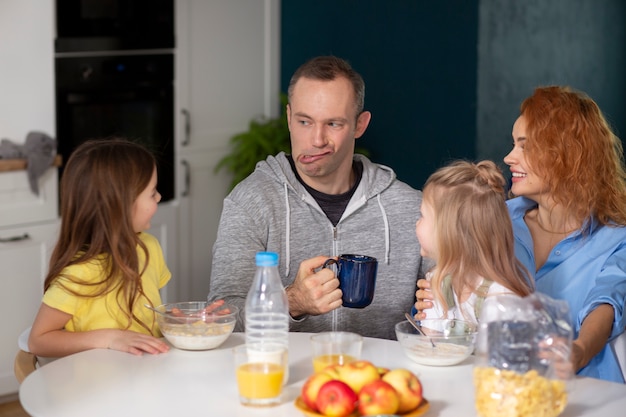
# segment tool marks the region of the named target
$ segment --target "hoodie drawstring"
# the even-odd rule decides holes
[[[286,224],[285,231],[286,229],[285,243],[286,247],[285,256],[284,263],[285,261],[285,277],[289,277],[290,267],[290,208],[288,196],[288,190],[287,183],[285,182],[283,183],[284,189],[285,198],[286,214]]]
[[[285,220],[286,224],[285,231],[285,276],[289,276],[290,268],[290,214],[291,216],[288,194],[288,186],[286,182],[283,185],[285,197],[286,218]],[[384,263],[388,265],[389,264],[390,242],[390,232],[388,218],[384,206],[383,206],[380,193],[377,196],[377,200],[382,216],[385,228],[385,258]]]
[[[385,227],[385,259],[384,263],[388,265],[389,263],[390,241],[390,233],[388,219],[383,205],[381,199],[381,195],[378,193],[377,198],[378,204],[381,211],[383,220]]]

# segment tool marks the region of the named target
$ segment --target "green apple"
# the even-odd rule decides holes
[[[349,385],[355,393],[359,393],[362,387],[369,383],[380,379],[380,375],[376,366],[370,362],[365,360],[359,360],[339,366],[334,369],[339,375],[338,379]]]
[[[415,374],[406,369],[398,368],[390,371],[383,375],[382,380],[393,386],[399,397],[399,404],[398,413],[403,414],[414,410],[421,404],[423,397],[422,384]]]

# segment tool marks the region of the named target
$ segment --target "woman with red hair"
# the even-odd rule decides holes
[[[626,298],[626,195],[626,176],[621,142],[612,131],[596,103],[586,95],[566,87],[540,87],[522,103],[520,115],[513,127],[513,150],[503,159],[512,172],[511,193],[518,197],[508,201],[516,239],[516,256],[534,275],[537,291],[568,302],[574,331],[571,360],[579,374],[624,383],[615,355],[607,342],[621,334],[626,324],[624,309]]]

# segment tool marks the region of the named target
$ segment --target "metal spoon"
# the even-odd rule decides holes
[[[434,349],[436,346],[432,340],[432,339],[427,336],[421,328],[421,326],[417,324],[415,320],[409,313],[405,313],[405,316],[407,319],[411,324],[418,332],[420,334],[425,337],[427,337],[431,344]]]
[[[144,308],[145,307],[153,311],[166,317],[169,317],[165,313],[147,304],[144,304]]]
[[[203,315],[204,311],[200,310],[196,313],[197,312],[188,313],[184,313],[177,309],[176,307],[171,310],[165,311],[161,311],[153,307],[148,304],[144,304],[144,308],[145,307],[169,319],[176,319],[180,318],[181,319],[192,318]]]

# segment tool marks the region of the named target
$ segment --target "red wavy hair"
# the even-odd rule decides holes
[[[585,94],[562,85],[536,88],[534,94],[522,102],[520,112],[527,122],[525,152],[527,162],[536,173],[542,176],[549,188],[555,201],[564,206],[578,220],[583,223],[593,216],[603,225],[613,225],[626,226],[626,174],[622,144],[620,140],[613,132],[597,104]]]

